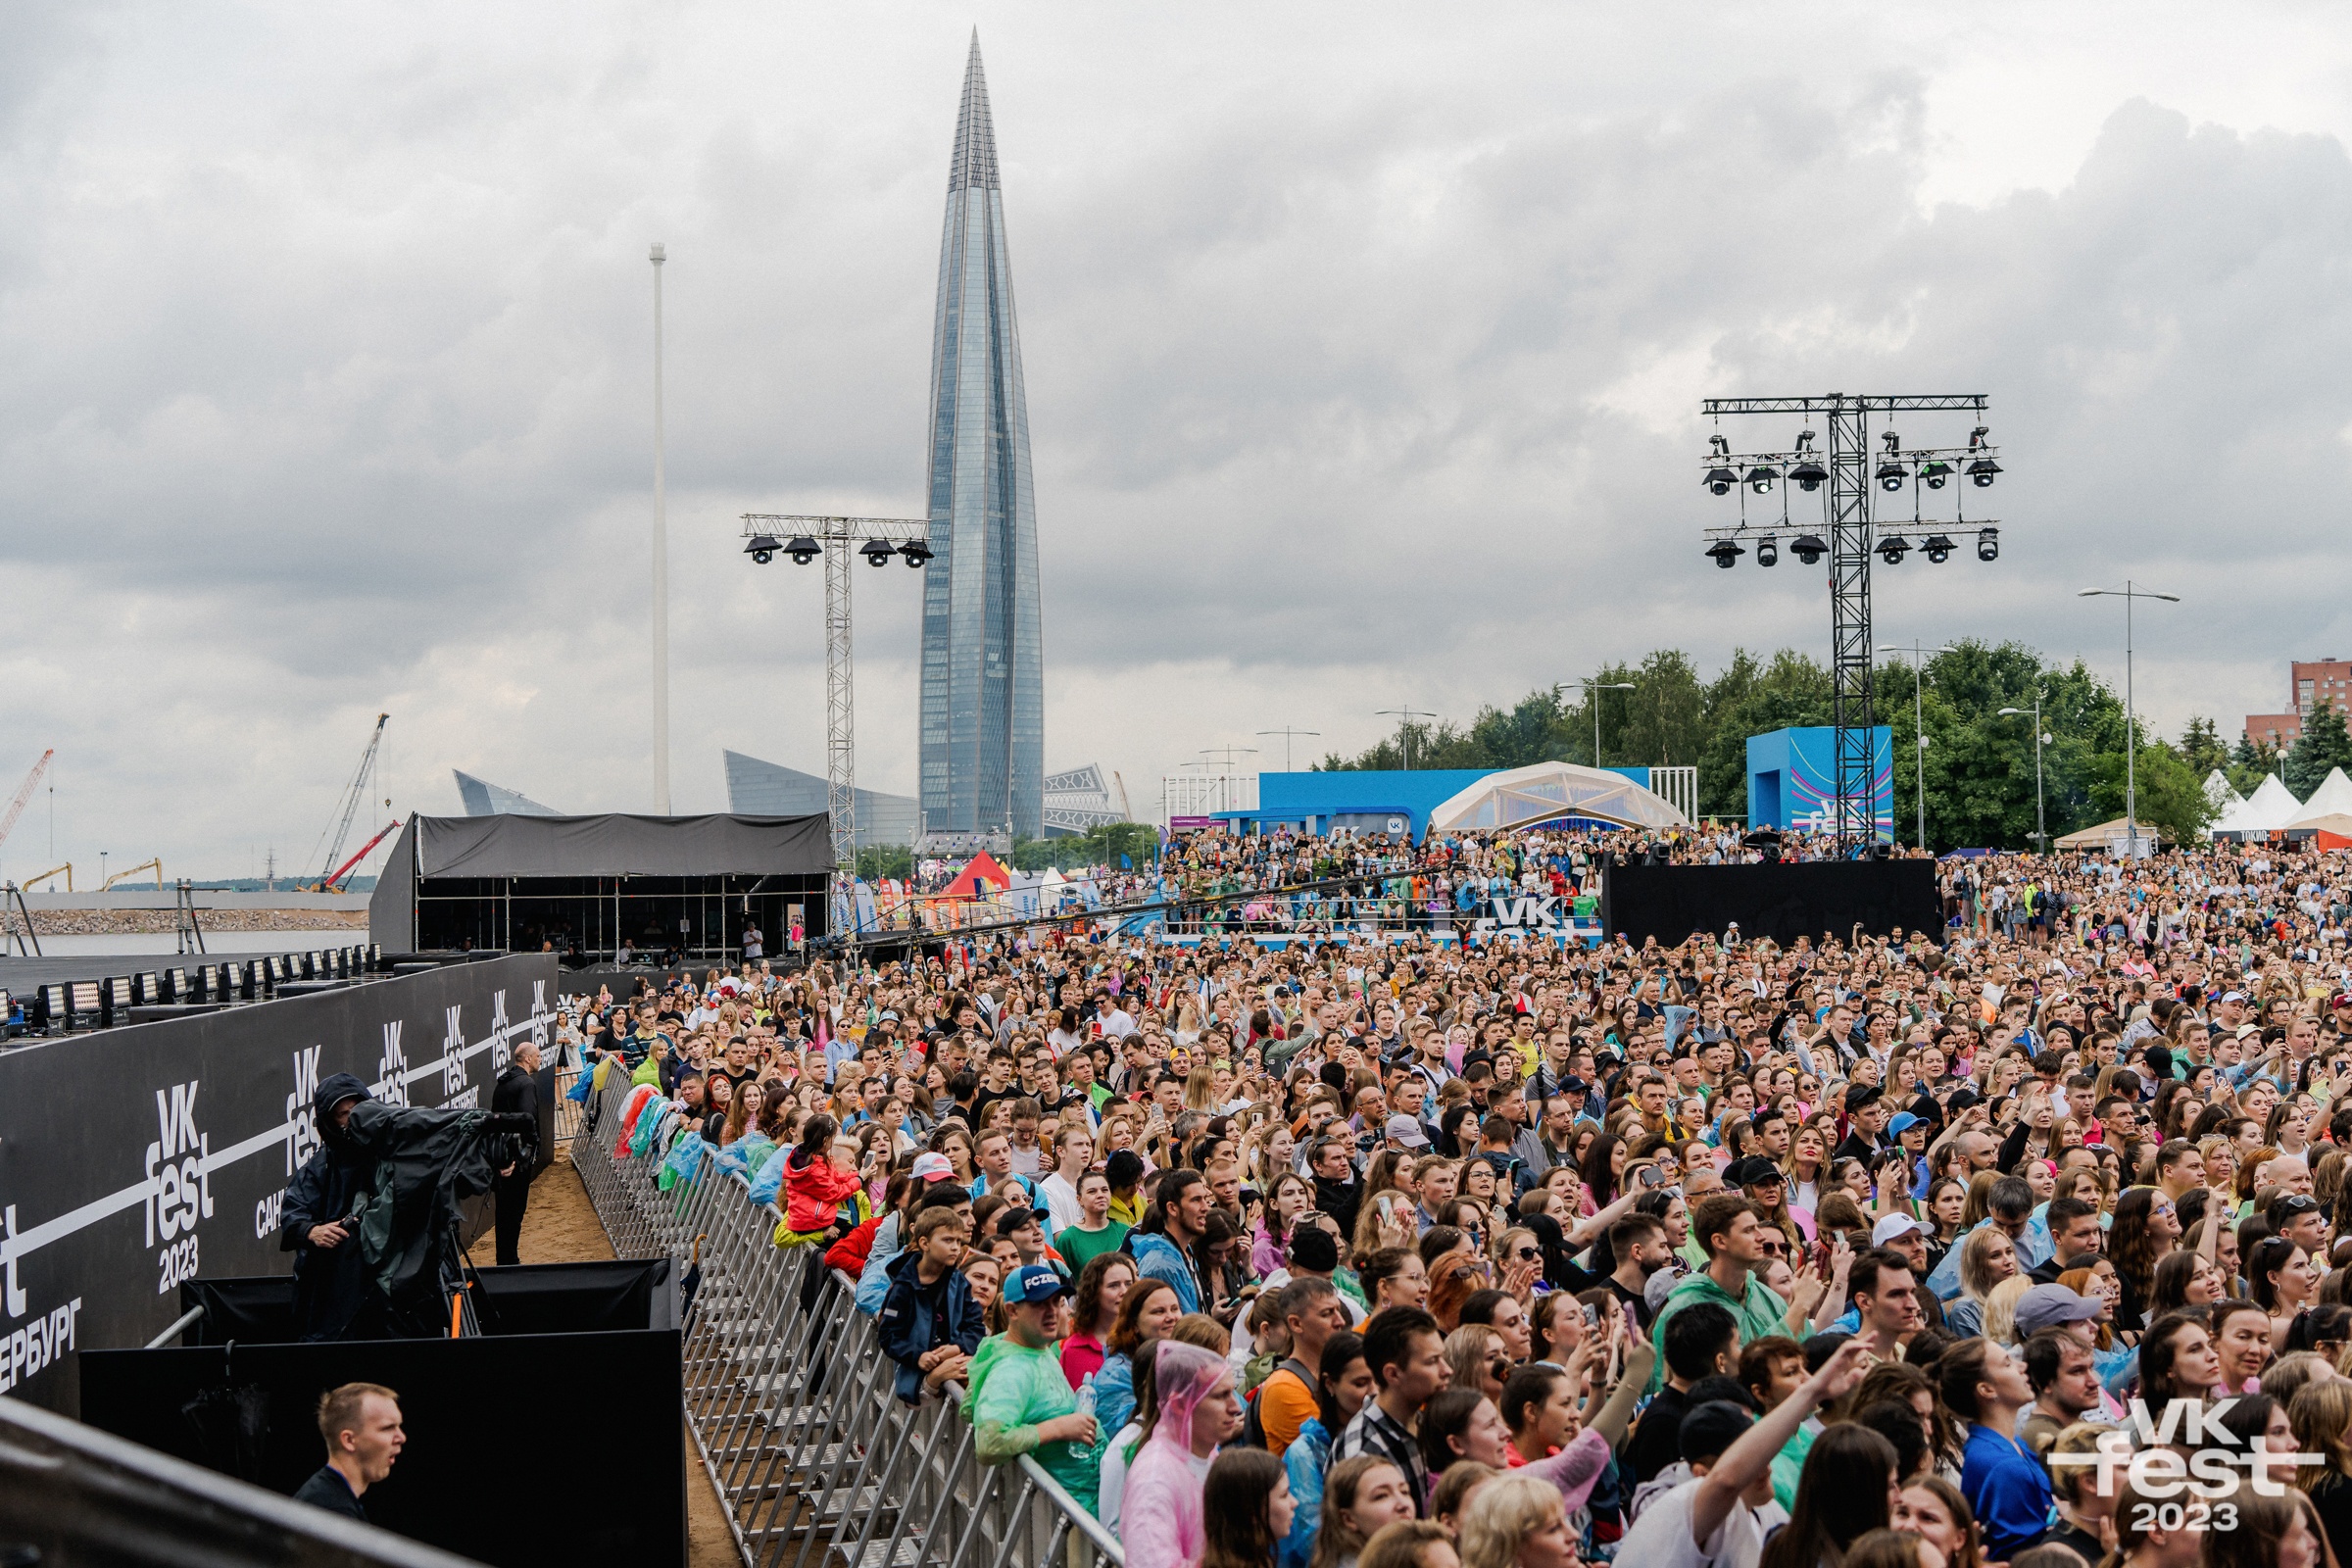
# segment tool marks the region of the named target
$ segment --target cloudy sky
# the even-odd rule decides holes
[[[2352,19],[2315,5],[2132,6],[636,5],[18,6],[0,61],[0,522],[8,594],[0,791],[57,747],[56,858],[225,876],[308,861],[379,710],[395,810],[456,811],[455,766],[577,811],[651,806],[647,561],[652,470],[650,240],[666,242],[675,808],[723,809],[722,747],[823,770],[819,575],[742,561],[735,518],[744,510],[916,511],[943,192],[968,34],[979,26],[999,135],[1033,433],[1048,633],[1048,764],[1117,767],[1144,815],[1166,769],[1286,723],[1358,749],[1404,704],[1455,715],[1670,643],[1713,668],[1735,646],[1827,648],[1819,575],[1711,568],[1698,530],[1726,514],[1695,483],[1704,395],[1851,390],[1988,392],[2004,456],[2002,560],[1880,573],[1881,639],[2018,638],[2123,674],[2121,610],[2074,592],[2130,575],[2184,598],[2140,616],[2139,706],[2164,728],[2281,707],[2289,659],[2352,652],[2341,515],[2352,473]],[[917,581],[905,571],[858,578],[860,783],[912,785]],[[45,801],[0,849],[0,874],[51,864]]]

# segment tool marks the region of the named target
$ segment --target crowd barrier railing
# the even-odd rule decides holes
[[[896,1363],[882,1350],[875,1321],[855,1306],[853,1279],[827,1267],[817,1247],[778,1248],[771,1239],[783,1216],[773,1204],[754,1204],[746,1179],[704,1158],[695,1178],[658,1186],[673,1128],[620,1145],[629,1085],[618,1081],[590,1096],[572,1141],[572,1161],[617,1255],[626,1258],[672,1257],[692,1294],[682,1320],[685,1418],[746,1565],[760,1568],[1125,1568],[1119,1541],[1028,1455],[1004,1466],[980,1463],[958,1386],[911,1407],[895,1396]]]

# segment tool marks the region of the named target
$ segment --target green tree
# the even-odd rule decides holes
[[[2328,699],[2321,699],[2304,724],[2302,735],[2287,752],[2282,764],[2283,781],[2298,800],[2308,802],[2333,767],[2352,767],[2352,733],[2348,733],[2344,718]]]
[[[2215,720],[2201,716],[2192,716],[2185,727],[2178,749],[2184,762],[2202,778],[2219,768],[2227,774],[2230,759],[2229,750],[2221,741]]]
[[[2242,796],[2251,796],[2260,786],[2264,778],[2278,774],[2280,767],[2279,752],[2266,742],[2260,742],[2242,731],[2239,741],[2232,751],[2230,764],[2228,770],[2231,787]]]
[[[1832,682],[1827,668],[1802,653],[1784,648],[1762,666],[1742,649],[1707,690],[1709,737],[1697,761],[1700,812],[1743,821],[1747,811],[1746,743],[1750,737],[1784,728],[1827,725],[1833,714]]]
[[[2164,839],[2182,844],[2196,843],[2214,813],[2203,792],[2203,779],[2169,743],[2143,738],[2137,753],[2135,774],[2136,817],[2141,823],[2156,825]],[[2096,756],[2090,799],[2104,821],[2126,813],[2127,779],[2122,747]]]
[[[912,873],[912,853],[908,846],[863,846],[857,851],[856,871],[859,878],[869,881],[885,878],[905,879]]]

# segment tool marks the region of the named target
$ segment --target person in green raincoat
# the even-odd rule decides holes
[[[986,1464],[1004,1464],[1028,1453],[1091,1514],[1098,1505],[1099,1469],[1092,1459],[1098,1427],[1093,1416],[1081,1413],[1054,1348],[1066,1331],[1068,1282],[1051,1265],[1035,1264],[1015,1269],[1002,1284],[1008,1330],[983,1340],[967,1372],[963,1411],[975,1426],[977,1455]]]

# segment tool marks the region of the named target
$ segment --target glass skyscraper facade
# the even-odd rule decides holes
[[[1043,808],[1042,625],[1030,444],[998,163],[976,31],[969,55],[951,169],[936,307],[928,466],[929,544],[936,555],[926,571],[922,639],[919,799],[926,832],[1041,834]]]

